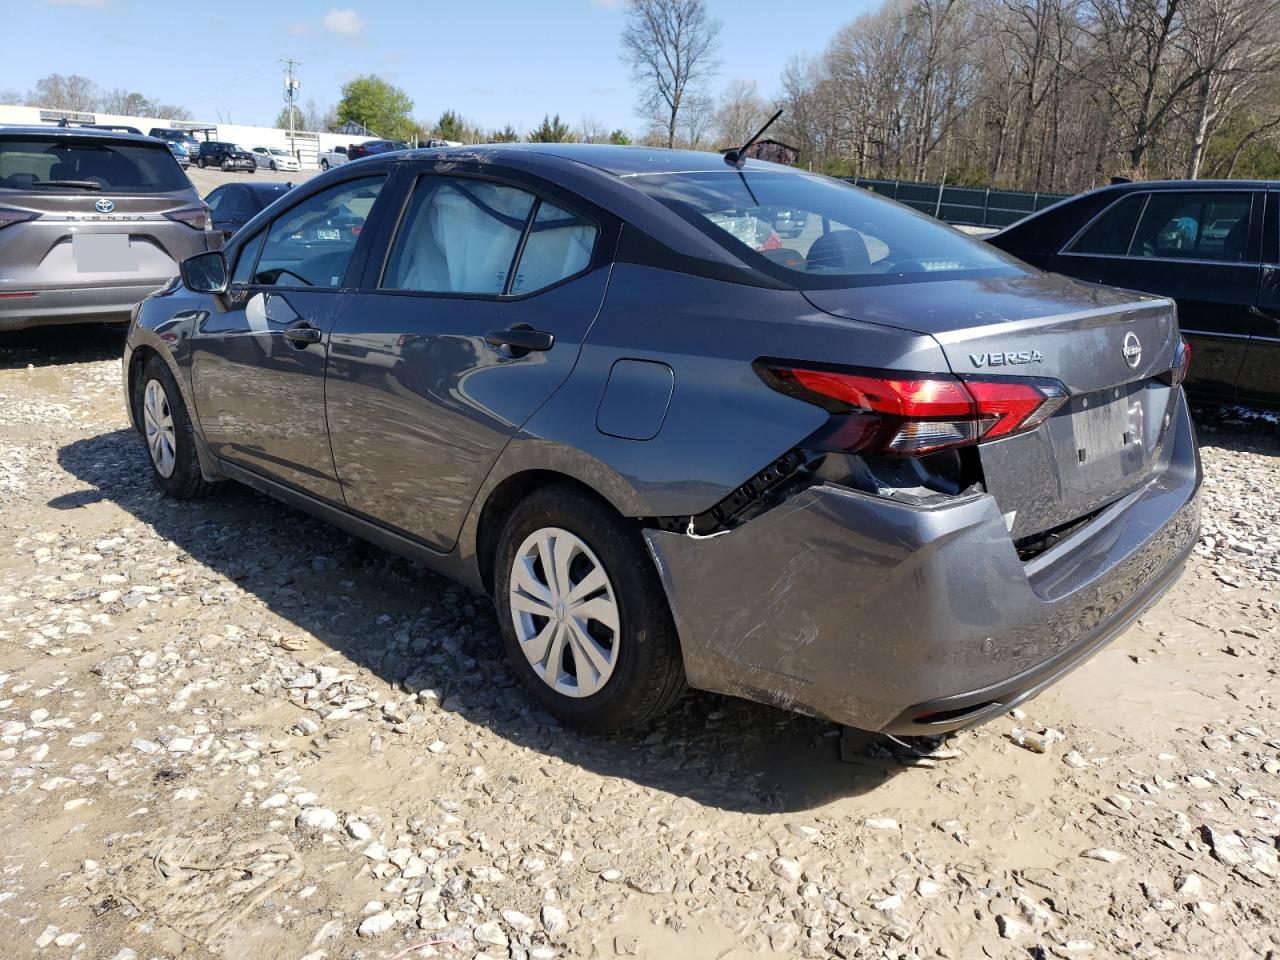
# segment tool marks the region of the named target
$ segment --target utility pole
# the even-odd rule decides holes
[[[295,104],[300,83],[294,75],[294,66],[301,66],[301,62],[290,58],[280,61],[287,65],[286,69],[284,95],[289,107],[289,136],[291,151],[295,158],[301,160],[296,147],[295,132]]]

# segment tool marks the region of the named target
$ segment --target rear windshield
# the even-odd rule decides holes
[[[803,172],[746,170],[740,173],[733,170],[633,176],[627,180],[703,230],[748,264],[800,288],[836,287],[950,278],[1018,271],[1017,263],[981,241],[975,240],[929,217],[852,185]]]
[[[182,172],[169,149],[164,145],[83,138],[69,139],[31,137],[18,139],[0,138],[0,189],[31,191],[36,190],[103,190],[115,193],[159,193],[190,189],[190,182]]]

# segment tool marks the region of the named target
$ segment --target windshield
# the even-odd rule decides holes
[[[269,153],[275,156],[290,156],[285,150],[278,148],[268,148]]]
[[[0,189],[21,190],[55,190],[62,189],[107,190],[116,193],[159,193],[190,189],[190,184],[165,145],[109,140],[25,137],[20,139],[0,139]]]
[[[849,184],[797,171],[763,171],[747,169],[741,173],[734,170],[645,175],[626,178],[633,184],[699,227],[750,265],[797,287],[832,287],[953,278],[958,274],[1016,271],[1016,262],[984,243],[964,235],[935,220]]]
[[[249,152],[242,145],[238,144],[233,144],[231,147],[232,150],[236,152],[245,153]]]

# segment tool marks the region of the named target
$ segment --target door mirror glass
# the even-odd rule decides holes
[[[228,287],[227,264],[222,251],[214,251],[196,255],[183,261],[180,266],[181,277],[184,284],[189,290],[199,293],[216,294],[224,293]]]

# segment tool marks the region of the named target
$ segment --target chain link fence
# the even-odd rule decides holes
[[[1066,194],[1031,192],[955,186],[905,181],[847,177],[843,179],[890,198],[951,224],[981,227],[1002,228],[1066,198]]]

